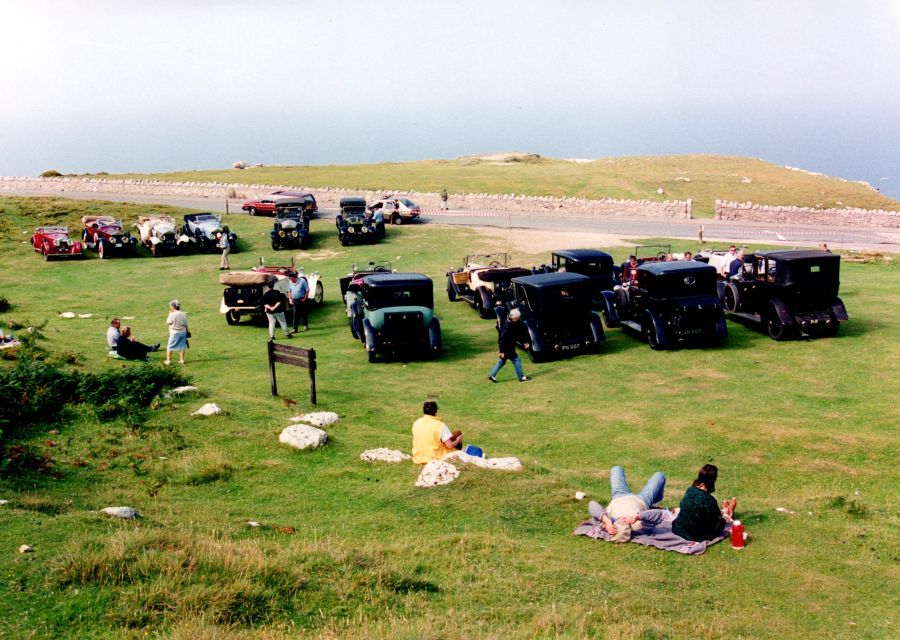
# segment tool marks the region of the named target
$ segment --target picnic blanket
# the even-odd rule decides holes
[[[674,534],[672,530],[672,523],[676,516],[666,509],[651,509],[641,512],[640,517],[643,528],[633,533],[629,542],[653,547],[667,551],[672,551],[688,555],[700,555],[710,546],[730,536],[731,525],[727,524],[721,535],[711,540],[705,541],[691,541]],[[574,530],[574,535],[583,535],[596,539],[609,540],[610,534],[602,527],[599,517],[593,517],[583,522]]]

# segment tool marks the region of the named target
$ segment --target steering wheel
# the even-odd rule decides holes
[[[659,261],[666,261],[668,257],[668,253],[660,251],[656,256]]]
[[[499,261],[494,260],[494,261],[489,262],[489,267],[498,268],[499,268],[503,266]]]
[[[375,272],[386,272],[388,271],[387,268],[386,268],[382,266],[377,266],[372,270]]]

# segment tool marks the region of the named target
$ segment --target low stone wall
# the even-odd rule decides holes
[[[228,198],[239,200],[257,198],[277,190],[310,191],[315,195],[320,206],[326,208],[336,208],[341,197],[352,195],[363,196],[369,201],[381,198],[385,192],[365,191],[328,187],[190,182],[172,182],[145,180],[118,180],[98,178],[80,178],[0,177],[0,195],[5,190],[56,192],[62,190],[84,193],[97,193],[200,197],[224,200]],[[454,210],[495,211],[513,214],[517,212],[543,212],[549,214],[597,214],[609,216],[690,219],[692,204],[690,200],[657,202],[641,200],[562,198],[508,194],[450,194],[448,205]],[[437,210],[440,206],[440,195],[435,192],[400,192],[407,195],[424,209]]]
[[[891,228],[900,228],[900,212],[892,211],[851,208],[835,209],[836,208],[820,209],[790,206],[774,206],[722,201],[715,202],[715,220],[765,222],[783,224],[819,225],[836,226],[857,226]]]

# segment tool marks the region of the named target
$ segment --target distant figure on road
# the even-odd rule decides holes
[[[440,194],[441,204],[440,208],[442,211],[449,210],[448,204],[448,200],[449,196],[445,187]]]

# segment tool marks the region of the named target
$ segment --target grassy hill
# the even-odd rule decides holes
[[[81,214],[109,214],[130,221],[159,206],[54,198],[0,198],[0,300],[0,326],[21,336],[34,325],[47,362],[73,375],[106,374],[110,393],[124,375],[184,375],[201,391],[185,397],[158,397],[145,410],[126,400],[51,406],[27,424],[0,423],[0,524],[0,638],[172,638],[176,640],[324,638],[666,638],[670,639],[896,637],[897,615],[897,466],[900,335],[900,281],[895,264],[844,264],[840,290],[851,317],[834,339],[775,342],[755,328],[729,321],[729,339],[718,347],[656,351],[619,329],[608,329],[602,353],[524,367],[533,380],[520,385],[506,367],[497,386],[486,381],[497,354],[496,330],[463,302],[450,302],[443,290],[447,270],[469,252],[512,250],[503,236],[435,225],[393,226],[379,245],[341,247],[330,220],[313,220],[311,249],[296,254],[299,265],[321,271],[326,301],[291,345],[316,348],[319,409],[341,414],[325,448],[300,453],[277,443],[289,417],[309,410],[306,372],[278,365],[279,398],[269,395],[265,327],[246,322],[229,327],[220,313],[217,254],[125,259],[45,262],[28,246],[29,234],[40,223],[77,225]],[[739,553],[724,542],[695,557],[572,536],[588,509],[574,494],[609,500],[608,467],[623,464],[634,489],[658,469],[668,474],[664,506],[676,506],[701,463],[719,464],[718,500],[735,495],[751,540]],[[445,351],[437,360],[368,363],[363,346],[350,336],[337,282],[352,264],[388,259],[398,268],[432,276]],[[411,425],[426,398],[437,398],[443,418],[491,456],[518,456],[525,466],[520,474],[467,468],[449,487],[415,488],[419,469],[410,463],[372,465],[358,459],[363,450],[382,446],[409,451]],[[185,367],[162,367],[160,352],[148,364],[108,360],[104,340],[110,317],[121,316],[146,343],[164,340],[168,300],[180,298],[193,333]],[[6,350],[0,353],[0,416],[26,414],[56,392],[40,361],[13,361]],[[232,267],[289,263],[291,252],[270,250],[271,219],[232,214],[227,221],[240,238]],[[136,521],[108,520],[99,508],[132,505],[143,515]],[[225,413],[203,419],[189,414],[205,402],[216,402]],[[517,253],[517,264],[540,264],[548,255]],[[606,247],[621,261],[629,248]],[[694,241],[681,241],[673,250],[696,249]]]
[[[586,163],[529,156],[515,156],[525,161],[505,161],[466,157],[454,160],[433,160],[405,163],[386,163],[361,165],[273,166],[255,167],[244,170],[220,169],[144,174],[123,174],[110,177],[290,185],[390,191],[397,190],[437,192],[444,188],[453,193],[509,193],[566,197],[643,199],[657,201],[692,198],[695,217],[712,217],[715,199],[765,204],[816,207],[853,207],[900,210],[900,202],[884,196],[863,184],[786,168],[754,158],[703,155],[609,158]]]

